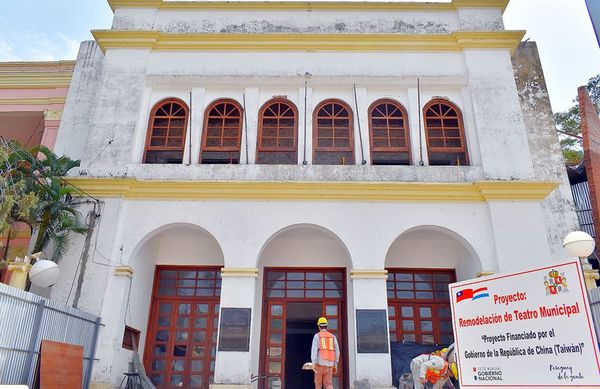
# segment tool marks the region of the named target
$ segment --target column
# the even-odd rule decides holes
[[[42,138],[40,143],[45,146],[52,150],[56,141],[59,126],[62,115],[62,110],[50,109],[45,109],[44,112],[44,128]]]
[[[212,389],[231,389],[229,388],[250,389],[253,387],[250,381],[252,373],[251,368],[251,362],[253,358],[258,358],[258,350],[252,350],[252,342],[249,338],[249,351],[220,351],[218,345],[215,366],[215,383],[209,387]],[[221,311],[225,308],[251,308],[251,318],[250,322],[254,323],[253,316],[258,314],[254,306],[254,300],[256,284],[256,280],[258,277],[258,269],[254,268],[235,268],[227,267],[221,269],[222,275],[221,304]],[[249,334],[253,334],[253,329],[250,328]],[[219,341],[221,336],[219,327]]]
[[[191,111],[190,109],[191,121],[191,133],[189,137],[191,143],[191,147],[187,146],[191,149],[191,164],[194,165],[199,163],[202,139],[202,135],[204,130],[204,117],[206,105],[206,88],[202,87],[194,87],[192,90]]]
[[[388,309],[386,284],[387,276],[387,270],[367,270],[355,269],[351,272],[354,307],[355,311],[359,309],[383,310],[387,321],[387,313]],[[355,380],[359,382],[364,381],[368,382],[368,387],[375,389],[392,389],[392,381],[391,360],[389,346],[389,328],[387,336],[388,353],[358,353],[358,347],[353,347],[356,351]],[[350,339],[350,342],[357,342],[357,334],[354,339]],[[348,315],[356,316],[354,311]],[[349,333],[357,333],[356,328],[355,331],[349,331]],[[357,325],[356,320],[348,321],[353,322]]]
[[[306,164],[312,164],[312,113],[313,108],[312,99],[312,88],[307,87],[306,92],[306,105],[304,104],[305,98],[305,92],[304,87],[299,88],[300,103],[298,106],[299,111],[298,132],[298,162],[301,166],[304,161],[304,157],[306,157]],[[305,116],[306,118],[306,138],[305,135]]]

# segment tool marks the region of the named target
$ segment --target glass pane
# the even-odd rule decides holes
[[[429,291],[433,289],[432,284],[430,283],[415,283],[415,289],[418,290],[425,291]]]
[[[156,334],[156,341],[168,341],[169,336],[169,332],[167,331],[157,331]]]
[[[413,317],[414,313],[413,307],[401,307],[402,316],[405,317]]]
[[[281,330],[282,328],[282,323],[283,323],[282,319],[271,319],[271,329],[274,330]]]
[[[189,327],[190,323],[190,319],[188,318],[177,318],[176,326],[179,328],[185,328]]]
[[[454,342],[454,340],[453,335],[442,335],[441,338],[441,343],[446,345],[447,343],[448,345]]]
[[[403,339],[403,341],[408,342],[414,342],[416,341],[416,337],[415,334],[404,334]]]
[[[295,281],[297,282],[289,282],[288,280],[287,284],[287,288],[290,289],[304,289],[304,282],[300,281],[302,282]]]
[[[151,367],[151,370],[156,371],[160,371],[164,370],[165,366],[165,361],[163,360],[153,360]]]
[[[388,321],[389,323],[389,327],[390,331],[394,331],[396,328],[396,321],[394,320],[390,320]]]
[[[187,350],[187,346],[183,345],[175,345],[173,351],[173,356],[180,357],[185,357]]]
[[[391,317],[395,317],[396,315],[395,311],[395,307],[393,306],[388,306],[388,316]]]
[[[271,333],[270,338],[270,343],[275,344],[281,344],[282,342],[282,334],[280,333]]]
[[[196,271],[189,271],[185,270],[187,271],[179,271],[179,278],[196,278]]]
[[[410,291],[397,291],[396,293],[396,297],[400,299],[414,299],[414,292]]]
[[[174,360],[172,363],[172,371],[179,372],[183,372],[185,369],[185,360]]]
[[[421,281],[428,282],[432,281],[432,275],[430,274],[415,274],[414,277],[415,277],[415,281]]]
[[[337,316],[338,314],[338,306],[336,305],[326,305],[326,310],[325,315],[328,316]]]
[[[432,335],[423,335],[422,338],[422,343],[427,344],[434,344],[434,336]]]
[[[162,375],[156,375],[154,374],[150,376],[151,380],[152,381],[154,385],[159,386],[163,384],[164,380],[164,376]]]
[[[439,323],[439,327],[440,331],[445,332],[452,332],[452,323],[449,321],[440,321]]]
[[[269,362],[268,372],[271,373],[280,373],[281,371],[281,362]]]
[[[328,329],[331,330],[336,330],[338,327],[338,320],[336,319],[328,319]]]
[[[306,279],[309,280],[322,280],[323,278],[323,274],[321,273],[307,273],[306,275]]]
[[[197,304],[196,307],[196,313],[201,314],[208,314],[209,310],[209,305],[207,304]]]
[[[160,346],[155,346],[155,348],[154,355],[158,356],[162,356],[166,355],[166,345],[158,345]]]
[[[271,357],[277,358],[281,357],[282,353],[282,348],[280,347],[270,347],[268,352],[268,356]]]
[[[309,289],[323,289],[323,282],[307,282],[306,284],[306,288]]]
[[[304,290],[287,290],[286,295],[290,298],[303,298],[304,296]]]
[[[179,304],[178,313],[181,314],[189,315],[191,312],[191,304]]]
[[[304,273],[287,273],[287,279],[290,280],[304,280]]]
[[[396,281],[411,281],[413,280],[413,276],[412,274],[402,273],[396,273],[395,276]]]
[[[390,333],[390,341],[392,342],[396,342],[397,340],[397,338],[396,333]]]
[[[396,288],[399,290],[413,290],[413,283],[409,282],[396,282]]]
[[[274,290],[270,290],[268,293],[268,297],[273,298],[283,298],[285,295],[285,290],[281,289],[281,290],[276,289]]]
[[[183,387],[184,383],[184,376],[182,375],[173,375],[171,378],[171,385],[177,387]]]
[[[170,314],[171,312],[172,305],[169,303],[160,303],[159,308],[159,312],[161,313],[165,313]]]
[[[196,280],[192,279],[186,279],[182,280],[179,280],[178,285],[180,287],[194,287],[196,284]]]
[[[203,377],[199,375],[191,375],[190,378],[190,387],[202,387]]]
[[[416,298],[419,299],[433,299],[433,292],[416,292]]]
[[[433,325],[432,321],[420,321],[421,331],[426,332],[432,332],[433,330]]]
[[[340,290],[329,290],[325,291],[325,297],[328,298],[341,298],[342,296],[342,294]]]
[[[194,289],[186,289],[180,288],[179,290],[178,288],[177,294],[180,296],[193,296],[194,294]]]
[[[281,272],[269,272],[268,275],[268,279],[271,280],[280,280],[285,278],[285,273]]]
[[[158,321],[158,325],[161,327],[169,327],[171,322],[170,317],[159,317]]]
[[[328,280],[341,280],[342,278],[342,274],[340,273],[326,273],[325,275],[325,279]]]
[[[177,331],[176,334],[176,341],[179,342],[187,341],[188,337],[188,332],[181,331]]]
[[[437,309],[437,313],[439,318],[450,318],[451,316],[451,310],[449,307],[445,307],[443,308],[439,308]]]
[[[204,343],[206,339],[206,332],[202,331],[198,331],[200,332],[194,332],[193,338],[194,342],[200,343]]]
[[[306,290],[305,293],[307,298],[323,298],[323,294],[324,296],[323,290]]]
[[[215,278],[215,272],[213,271],[199,271],[198,274],[198,278],[203,279],[210,279]]]
[[[200,372],[203,371],[203,361],[201,360],[192,360],[191,366],[191,370],[194,371]]]
[[[192,356],[196,358],[203,357],[204,355],[204,347],[196,346],[192,346],[192,352],[193,350]]]
[[[174,296],[175,294],[175,289],[169,288],[159,288],[158,291],[158,295],[161,296]]]
[[[432,311],[430,307],[420,307],[419,309],[419,313],[421,318],[431,318],[432,316]]]
[[[283,315],[283,306],[281,305],[272,305],[271,308],[271,315],[274,316],[279,316]]]
[[[197,328],[206,328],[207,326],[207,318],[196,318],[194,323],[194,327]]]
[[[177,271],[167,270],[161,270],[160,273],[160,278],[176,278],[177,276]]]
[[[410,320],[403,320],[402,325],[403,330],[406,331],[414,331],[415,327],[414,326],[414,321]]]

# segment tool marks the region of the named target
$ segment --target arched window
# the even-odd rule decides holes
[[[222,99],[212,103],[206,110],[205,114],[201,158],[201,163],[206,164],[238,164],[240,159],[241,138],[243,118],[243,110],[239,103],[234,100],[228,99]]]
[[[339,100],[326,100],[318,105],[314,111],[313,126],[313,164],[318,165],[354,165],[354,159],[353,119],[351,108],[346,104]]]
[[[256,160],[258,164],[297,164],[297,109],[290,101],[283,99],[274,99],[267,102],[261,109],[259,113],[259,122],[257,152],[257,158]]]
[[[384,99],[374,102],[369,109],[369,119],[370,137],[371,159],[373,165],[410,165],[410,149],[408,127],[407,114],[404,108],[398,103],[389,99]]]
[[[189,109],[185,103],[178,99],[166,99],[156,104],[151,112],[148,129],[144,158],[144,163],[163,164],[182,164],[184,151]]]
[[[455,105],[446,100],[440,99],[435,99],[428,103],[423,109],[425,120],[425,129],[429,162],[430,165],[468,165],[469,161],[464,132],[464,126],[461,112]]]

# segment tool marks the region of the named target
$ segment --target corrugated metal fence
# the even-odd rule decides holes
[[[90,381],[100,323],[100,318],[82,311],[69,307],[33,294],[19,290],[4,284],[0,284],[0,385],[14,385],[19,384],[33,387],[41,340],[49,340],[84,346],[84,355],[83,388],[88,389]]]
[[[597,336],[598,336],[600,342],[600,288],[593,288],[588,291],[588,295],[594,324]]]
[[[586,181],[571,186],[571,189],[574,200],[577,215],[581,229],[593,237],[595,237],[594,224],[593,226],[592,209],[588,182]]]

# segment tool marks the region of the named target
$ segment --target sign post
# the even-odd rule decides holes
[[[485,278],[454,283],[449,286],[460,383],[461,387],[476,389],[494,387],[500,388],[581,387],[600,388],[600,363],[598,346],[582,272],[578,261],[569,261],[546,267],[505,275],[496,275]]]

